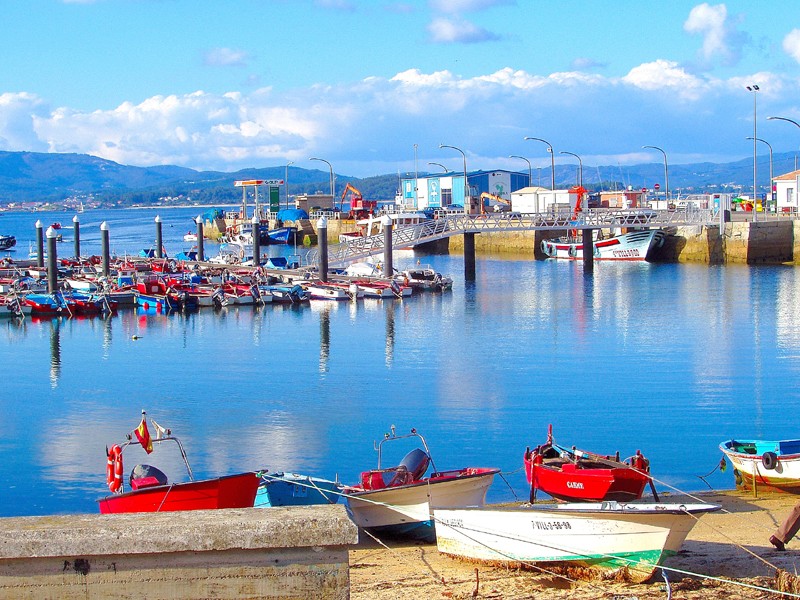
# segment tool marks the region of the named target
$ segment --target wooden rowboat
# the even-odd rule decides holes
[[[794,493],[800,493],[800,439],[775,441],[761,440],[735,440],[731,439],[720,444],[720,449],[733,465],[736,484],[752,490],[754,479],[756,486],[770,487]]]

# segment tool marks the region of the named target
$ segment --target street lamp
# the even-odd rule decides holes
[[[789,122],[800,128],[800,123],[791,119],[783,117],[775,116],[767,117],[767,120],[780,120]],[[797,167],[797,160],[795,157],[795,170]],[[777,198],[776,200],[776,213],[777,211]],[[772,181],[771,184],[772,187]]]
[[[748,91],[753,93],[753,110],[754,114],[753,121],[753,200],[753,221],[755,222],[757,218],[757,117],[757,93],[760,89],[758,85],[753,84],[752,86],[745,86]]]
[[[449,172],[449,169],[443,165],[439,163],[433,162],[429,162],[426,164],[433,165],[437,166],[441,168],[442,168],[445,173]]]
[[[547,150],[551,155],[551,190],[555,191],[555,181],[554,158],[554,153],[552,145],[544,139],[535,137],[525,137],[524,140],[533,140],[542,142],[548,146]]]
[[[465,189],[464,190],[464,210],[467,215],[470,211],[469,202],[469,189],[467,177],[467,169],[466,156],[464,152],[459,148],[454,146],[442,144],[440,142],[439,148],[448,148],[456,150],[462,154],[463,160],[464,182]]]
[[[418,144],[413,144],[414,152],[415,179],[414,186],[414,208],[417,209],[419,208],[418,193],[418,171],[417,154]]]
[[[761,138],[755,138],[756,140],[761,142],[767,145],[769,149],[770,161],[770,181],[769,185],[770,193],[770,198],[772,201],[773,175],[773,150],[771,144],[765,140]],[[775,204],[775,210],[777,214],[777,201]],[[754,138],[747,137],[748,140]]]
[[[528,164],[529,177],[529,181],[528,185],[531,186],[532,184],[532,166],[530,160],[522,156],[514,155],[509,155],[508,159],[509,158],[515,158],[523,160]]]
[[[334,178],[333,169],[331,163],[324,159],[312,157],[308,160],[320,161],[325,163],[329,166],[330,172],[330,188],[332,199],[332,203],[334,207],[336,202],[335,197],[335,182]]]
[[[288,179],[288,169],[290,165],[295,163],[293,161],[289,161],[286,165],[285,172],[285,177],[284,182],[285,186],[286,206],[288,209],[289,207],[289,202]]]
[[[576,154],[571,152],[565,151],[560,151],[560,154],[565,154],[573,156],[577,158],[579,162],[579,168],[578,185],[583,188],[582,181],[582,162],[581,157]]]
[[[664,160],[665,184],[665,204],[668,204],[669,200],[669,190],[668,169],[668,165],[666,152],[662,148],[655,146],[650,145],[646,145],[641,147],[644,149],[654,149],[659,151],[663,154]]]

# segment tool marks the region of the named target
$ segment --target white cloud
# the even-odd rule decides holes
[[[245,66],[249,58],[248,53],[242,50],[227,48],[214,48],[206,52],[204,56],[204,64],[211,66]]]
[[[190,94],[155,96],[136,103],[127,101],[114,108],[85,111],[69,107],[52,108],[33,93],[0,94],[0,149],[87,153],[130,165],[174,164],[203,169],[228,170],[293,161],[300,166],[312,155],[326,156],[340,173],[370,175],[411,169],[412,145],[419,144],[419,162],[436,161],[455,167],[437,147],[441,141],[465,148],[472,168],[496,168],[497,158],[517,153],[544,162],[549,158],[540,148],[523,143],[524,136],[540,136],[585,157],[618,155],[621,160],[645,144],[657,143],[675,154],[719,154],[721,147],[734,154],[750,131],[751,105],[743,85],[757,83],[765,91],[759,95],[759,108],[791,116],[800,87],[800,80],[767,72],[724,80],[695,76],[673,61],[659,60],[634,67],[621,79],[573,70],[542,75],[508,67],[473,77],[461,77],[447,70],[428,72],[413,68],[389,78],[375,77],[339,85],[318,85],[281,94],[270,88],[220,94],[198,91]],[[778,149],[779,138],[770,138]]]
[[[500,40],[499,36],[464,19],[459,17],[451,18],[435,18],[428,26],[429,39],[435,43],[475,43]]]
[[[727,8],[725,4],[711,5],[707,3],[702,3],[692,8],[688,17],[684,24],[684,30],[688,33],[703,36],[703,44],[699,54],[704,67],[709,65],[717,59],[726,65],[734,65],[740,60],[742,46],[747,42],[749,36],[736,30],[735,26],[729,19]]]
[[[794,29],[786,35],[782,44],[783,50],[796,61],[800,64],[800,29]]]
[[[673,61],[659,59],[653,62],[643,64],[633,68],[621,81],[638,88],[649,91],[662,90],[670,90],[676,97],[695,99],[705,86],[705,81],[686,72],[686,70]]]
[[[432,10],[443,13],[459,14],[465,12],[471,12],[484,10],[498,6],[509,5],[513,5],[517,3],[513,0],[429,0],[429,5]]]

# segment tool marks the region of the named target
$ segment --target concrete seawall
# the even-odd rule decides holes
[[[65,599],[148,598],[191,599],[200,598],[318,598],[339,600],[349,598],[348,546],[358,542],[358,532],[342,505],[111,515],[68,515],[0,519],[0,598]]]

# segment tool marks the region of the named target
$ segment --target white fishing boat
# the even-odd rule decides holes
[[[407,269],[401,271],[397,279],[413,289],[429,291],[440,291],[452,289],[453,279],[438,272],[428,265],[417,265],[416,267]]]
[[[689,504],[621,503],[611,501],[599,503],[570,503],[544,506],[524,505],[513,507],[451,508],[434,508],[438,548],[440,552],[466,559],[504,563],[554,563],[577,564],[613,571],[626,568],[631,580],[640,582],[649,578],[666,557],[676,554],[700,515],[720,509],[717,505],[699,503]]]
[[[598,233],[593,241],[593,256],[595,260],[642,261],[648,260],[654,250],[663,246],[666,237],[664,231],[660,229],[640,229],[621,234],[603,238]],[[541,241],[541,250],[547,257],[577,260],[583,260],[583,243],[582,236],[574,229],[571,235]]]
[[[392,433],[386,435],[377,447],[379,456],[377,469],[362,472],[360,485],[345,488],[348,510],[352,519],[358,526],[369,530],[380,537],[384,535],[407,537],[432,541],[434,537],[432,510],[434,506],[480,506],[484,504],[487,491],[499,469],[478,467],[470,467],[446,471],[437,471],[424,439],[412,428],[410,435],[396,436],[392,426]],[[381,460],[382,445],[386,442],[414,437],[420,440],[422,448],[416,448],[407,454],[397,466],[382,469]],[[424,477],[430,465],[433,470],[429,477]]]
[[[731,439],[720,444],[720,449],[733,465],[734,478],[737,484],[752,489],[754,478],[756,487],[768,486],[795,493],[800,492],[800,440],[735,440]]]
[[[309,295],[310,299],[319,300],[334,300],[338,301],[355,299],[358,295],[358,289],[356,285],[352,290],[346,285],[336,285],[328,283],[315,282],[306,284],[304,286]]]

